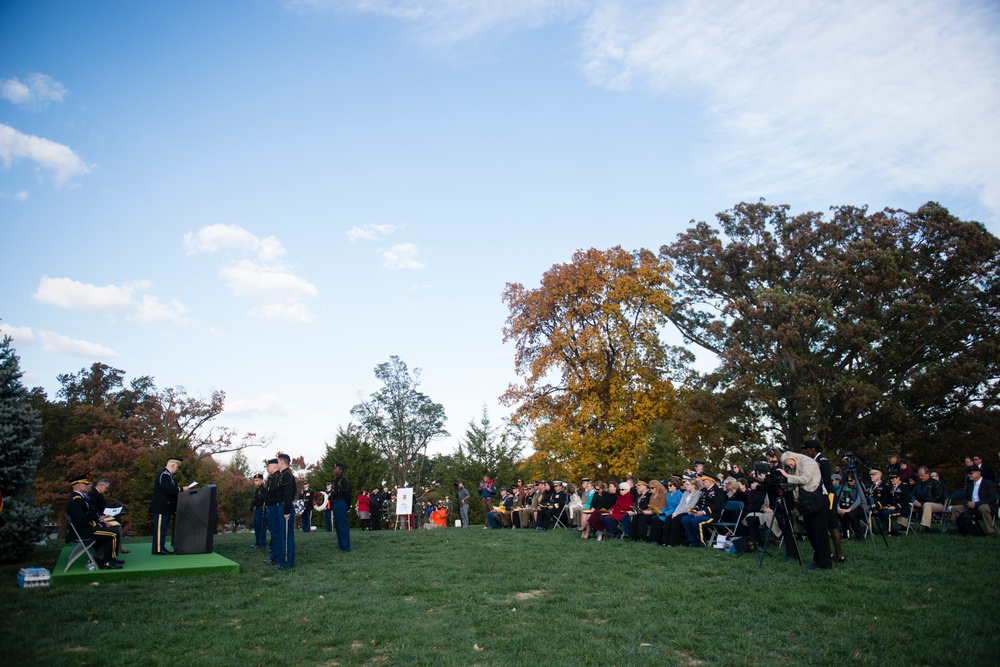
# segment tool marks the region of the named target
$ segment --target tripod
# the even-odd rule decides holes
[[[870,537],[874,555],[878,555],[876,543],[872,533],[877,525],[887,549],[889,545],[885,532],[877,516],[873,518],[873,514],[871,506],[868,500],[867,493],[858,476],[856,470],[854,457],[847,457],[846,460],[848,464],[848,472],[853,478],[858,491],[860,504],[868,530],[865,538],[867,541]]]
[[[775,500],[775,504],[772,521],[779,521],[779,525],[782,529],[782,537],[778,544],[780,546],[783,540],[791,540],[795,554],[800,566],[803,567],[803,563],[800,550],[794,534],[794,529],[789,511],[784,496],[784,491],[779,488]],[[767,550],[772,534],[771,527],[766,525],[759,526],[758,531],[761,527],[766,531],[760,551],[758,554],[758,567],[760,570],[765,555],[771,555]],[[785,526],[782,526],[779,517],[786,519]]]

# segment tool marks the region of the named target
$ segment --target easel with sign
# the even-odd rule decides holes
[[[406,488],[398,488],[396,496],[396,518],[394,530],[404,529],[409,530],[413,528],[412,521],[413,521],[412,512],[413,490],[411,486]]]

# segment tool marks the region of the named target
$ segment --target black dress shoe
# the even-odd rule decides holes
[[[122,569],[122,565],[118,562],[112,561],[107,562],[99,564],[99,568],[103,570],[108,569]]]

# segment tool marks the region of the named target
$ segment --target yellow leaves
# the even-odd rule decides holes
[[[659,338],[659,329],[671,307],[670,263],[647,250],[628,252],[617,246],[606,251],[592,249],[575,253],[570,263],[556,265],[543,275],[540,287],[529,291],[519,284],[508,284],[503,296],[510,310],[504,331],[504,341],[516,342],[515,367],[524,384],[511,386],[501,399],[508,405],[517,405],[516,420],[536,425],[536,451],[544,451],[574,468],[601,465],[613,472],[631,471],[645,450],[649,425],[670,415],[675,399],[674,387],[664,374],[671,358]]]

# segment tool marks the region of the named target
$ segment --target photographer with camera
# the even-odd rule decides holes
[[[768,507],[772,516],[763,520],[761,526],[772,531],[777,539],[785,536],[784,544],[785,552],[783,563],[798,559],[796,546],[794,542],[795,537],[790,514],[794,507],[794,500],[791,493],[785,494],[786,482],[780,472],[779,449],[771,449],[765,454],[766,462],[758,462],[754,464],[753,478],[757,481],[759,489],[765,493]]]
[[[828,498],[823,487],[822,475],[818,464],[811,458],[805,455],[793,452],[785,452],[780,458],[785,467],[779,470],[789,484],[793,484],[798,511],[802,517],[805,529],[814,551],[813,562],[807,569],[832,569],[832,562],[827,524],[829,511]]]

